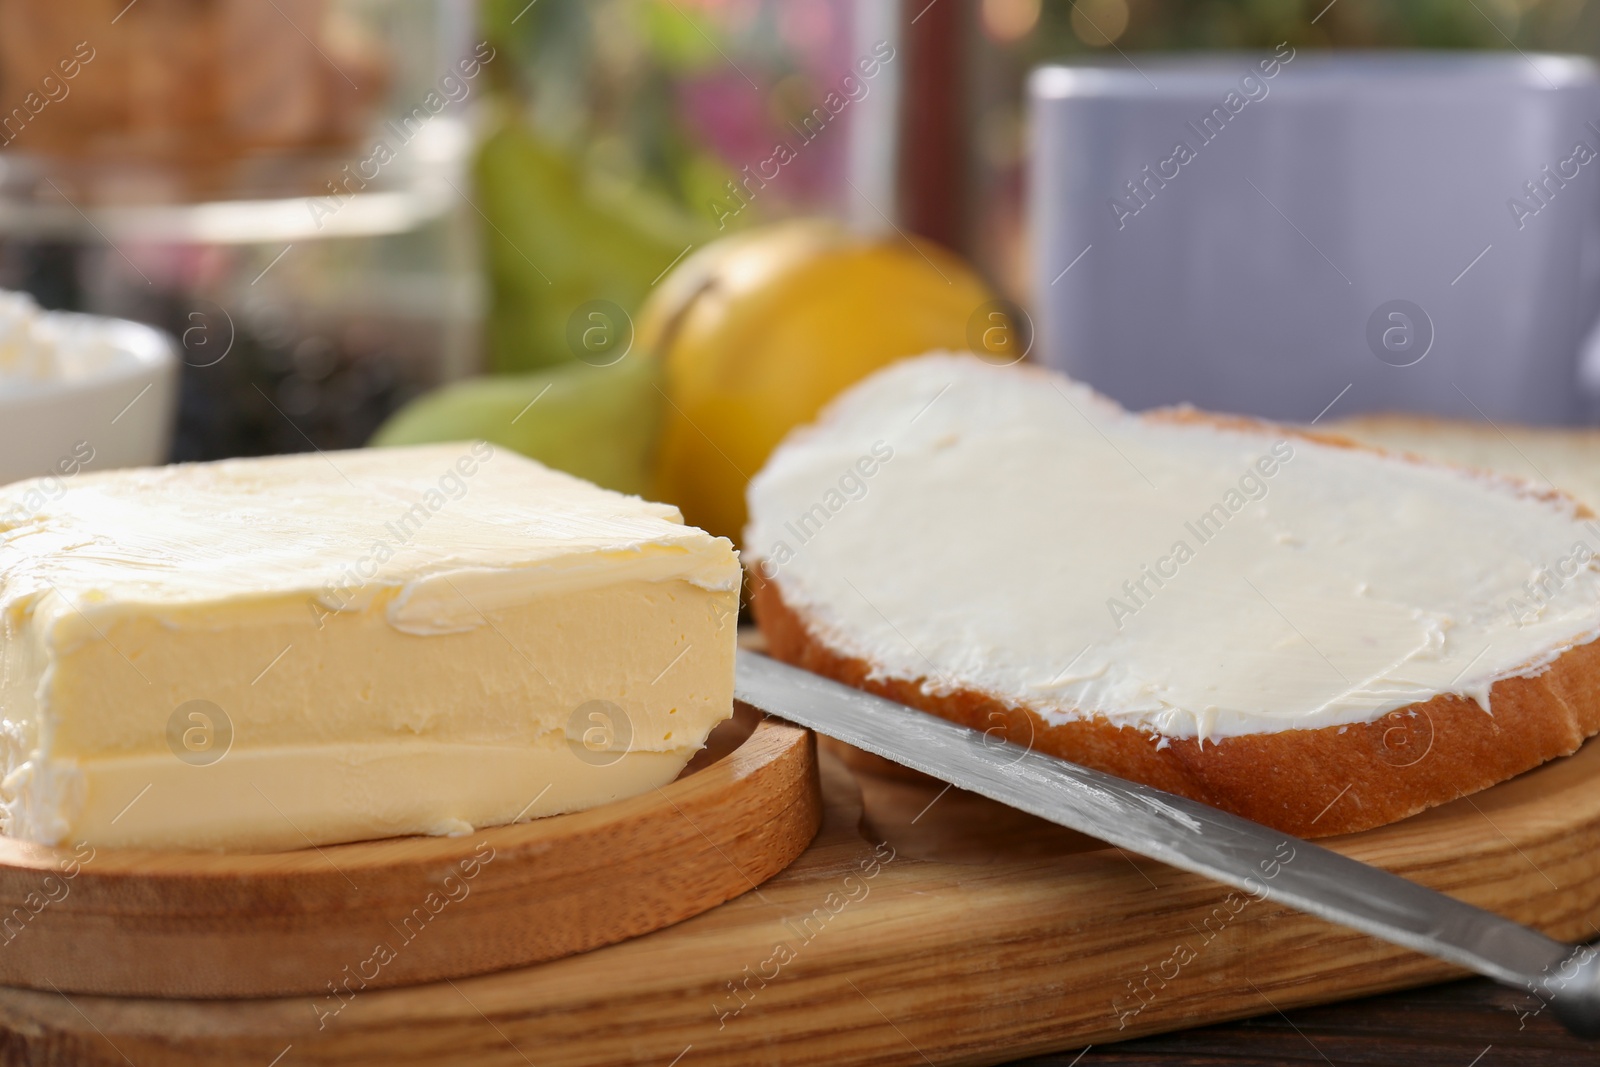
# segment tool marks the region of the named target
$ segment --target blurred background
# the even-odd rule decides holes
[[[1578,0],[716,0],[421,0],[0,0],[0,287],[31,294],[42,308],[118,316],[158,326],[176,341],[175,429],[163,459],[191,460],[484,435],[619,488],[671,497],[715,532],[737,534],[740,487],[783,431],[877,364],[928,347],[972,347],[1002,362],[1034,357],[1031,308],[1038,292],[1029,209],[1029,71],[1057,59],[1138,70],[1150,53],[1400,49],[1592,53],[1600,46],[1600,5]]]

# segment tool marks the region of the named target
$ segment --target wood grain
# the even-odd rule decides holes
[[[266,1065],[343,1064],[622,1065],[741,1067],[749,1065],[984,1064],[1144,1035],[1434,982],[1460,973],[1447,966],[1265,902],[1229,912],[1226,888],[1057,829],[974,796],[901,779],[852,776],[840,761],[823,757],[824,827],[799,860],[757,890],[654,934],[537,966],[434,985],[358,993],[334,1018],[320,1018],[313,997],[223,1003],[125,999],[0,990],[0,1064]],[[1566,938],[1593,937],[1600,895],[1600,745],[1489,790],[1385,828],[1327,842],[1338,849]],[[1126,1013],[1129,983],[1158,968],[1184,942],[1195,954],[1132,1015]],[[607,908],[617,882],[592,883],[592,907]]]
[[[196,998],[321,993],[320,1011],[336,1011],[358,992],[487,972],[566,956],[668,926],[746,892],[788,865],[808,845],[821,820],[814,743],[808,732],[745,710],[718,730],[681,777],[662,789],[593,810],[478,831],[463,837],[413,837],[275,853],[242,854],[48,848],[0,838],[0,983],[57,991]]]

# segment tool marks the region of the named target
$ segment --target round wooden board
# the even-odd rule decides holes
[[[412,837],[268,854],[189,853],[48,848],[0,838],[0,984],[66,992],[203,999],[322,993],[326,1011],[335,1011],[357,991],[474,975],[568,956],[671,925],[745,893],[788,866],[809,844],[820,825],[822,809],[814,740],[807,731],[741,708],[673,784],[593,810],[475,832],[459,838]]]

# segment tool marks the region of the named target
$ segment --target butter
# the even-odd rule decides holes
[[[268,458],[83,475],[37,510],[8,507],[30,484],[0,488],[0,671],[0,830],[36,842],[167,848],[279,849],[396,835],[449,833],[586,808],[669,783],[730,710],[740,568],[730,543],[683,524],[675,508],[610,492],[481,443]]]
[[[894,364],[835,399],[817,424],[787,438],[751,483],[744,551],[824,645],[870,664],[877,677],[922,682],[931,692],[974,691],[1036,710],[1053,724],[1094,717],[1163,737],[1212,738],[1363,723],[1444,692],[1470,697],[1492,714],[1489,689],[1500,678],[1538,673],[1563,652],[1600,634],[1600,573],[1593,549],[1596,528],[1572,500],[1505,479],[1319,443],[1277,428],[1141,418],[1065,378],[961,356],[933,355]]]
[[[60,363],[58,346],[47,325],[49,320],[29,294],[0,290],[0,390],[20,382],[36,382],[58,377]]]
[[[127,356],[116,342],[115,324],[110,320],[42,311],[30,294],[0,290],[0,394],[37,392],[64,383],[84,381],[105,374]]]

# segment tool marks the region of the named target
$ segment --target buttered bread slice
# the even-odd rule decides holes
[[[815,425],[793,433],[751,483],[744,555],[755,580],[754,609],[776,656],[1032,747],[1194,797],[1297,834],[1328,835],[1382,824],[1495,783],[1576,748],[1600,726],[1600,571],[1577,546],[1592,539],[1587,510],[1570,498],[1514,480],[1360,448],[1347,439],[1181,410],[1134,416],[1075,382],[1034,369],[993,367],[969,356],[933,355],[892,365],[839,397]]]
[[[147,847],[277,849],[404,834],[442,834],[589,807],[670,782],[730,709],[740,570],[730,543],[683,524],[676,509],[607,491],[481,442],[222,462],[24,482],[0,490],[0,758],[0,816],[5,834],[38,842]]]

